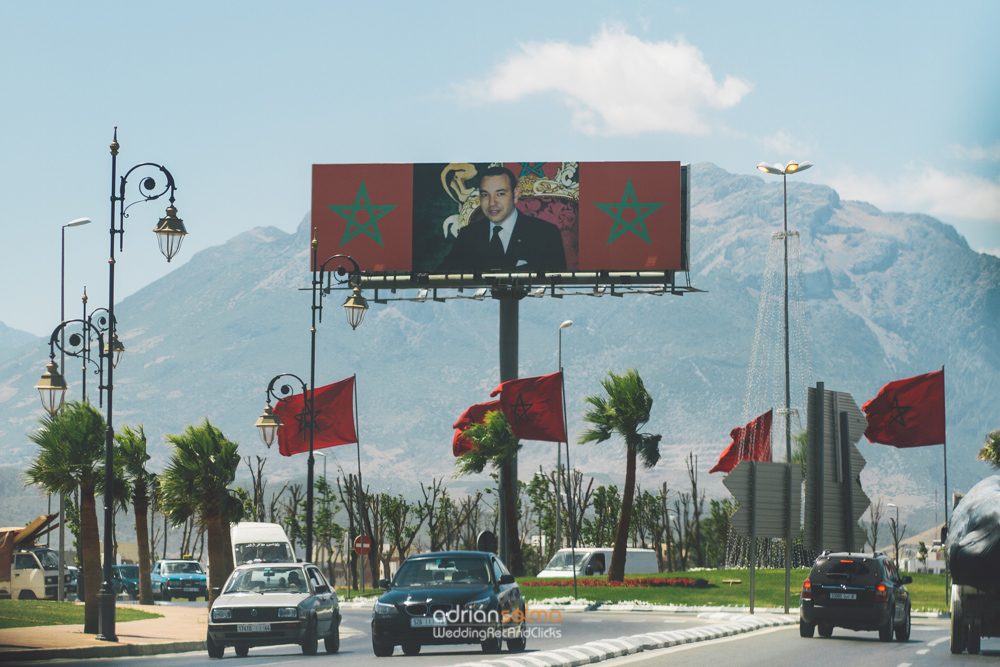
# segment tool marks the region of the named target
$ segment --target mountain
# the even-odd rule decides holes
[[[729,430],[746,422],[748,406],[771,400],[748,374],[752,359],[776,339],[763,330],[755,348],[759,301],[775,296],[766,268],[774,258],[771,234],[781,226],[782,194],[780,181],[728,173],[710,164],[697,164],[692,171],[691,284],[705,292],[682,296],[526,298],[520,303],[520,376],[556,371],[558,324],[569,318],[576,324],[562,333],[570,434],[582,431],[583,396],[601,392],[599,381],[608,370],[638,369],[655,399],[649,431],[664,434],[661,463],[640,475],[642,486],[688,487],[684,461],[690,451],[697,455],[701,486],[712,496],[726,495],[720,476],[706,474],[729,441]],[[796,394],[819,379],[830,389],[852,393],[859,406],[889,381],[946,367],[950,490],[965,490],[988,473],[974,458],[986,432],[999,427],[1000,353],[995,342],[1000,318],[1000,258],[973,252],[953,228],[927,216],[883,212],[863,202],[844,201],[828,186],[790,182],[788,193],[788,227],[799,232],[803,325],[807,337],[796,338]],[[152,445],[154,467],[164,466],[169,453],[162,437],[207,418],[240,444],[243,455],[268,455],[267,472],[275,479],[302,476],[307,465],[303,456],[286,459],[266,450],[252,426],[263,408],[267,383],[276,373],[291,372],[308,381],[310,332],[309,216],[292,235],[270,227],[253,229],[198,255],[116,306],[120,334],[127,350],[115,374],[115,425],[143,423]],[[456,491],[483,483],[483,479],[452,479],[451,424],[469,404],[485,401],[498,382],[498,304],[492,299],[374,303],[361,327],[352,332],[340,307],[345,292],[334,291],[325,299],[322,322],[317,327],[317,385],[357,374],[362,467],[371,488],[418,494],[418,483],[443,476]],[[933,523],[935,508],[941,506],[942,447],[900,450],[862,442],[858,446],[869,463],[861,476],[867,494],[912,509],[908,519],[915,529]],[[39,340],[0,362],[0,465],[23,467],[34,454],[26,435],[42,412],[33,386],[44,369],[48,352]],[[623,481],[623,444],[613,443],[572,447],[572,464],[602,483]],[[520,476],[555,465],[555,447],[547,443],[526,443],[520,459]],[[330,469],[357,470],[356,447],[328,449]],[[79,397],[80,381],[71,377],[71,397]],[[773,386],[781,380],[770,370],[764,378]]]
[[[2,322],[0,322],[0,350],[4,351],[34,342],[38,342],[42,339],[28,332],[11,328]]]

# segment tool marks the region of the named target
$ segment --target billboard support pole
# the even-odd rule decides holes
[[[526,289],[515,287],[495,287],[492,291],[493,298],[499,300],[499,366],[501,383],[518,378],[519,312],[519,302],[526,294]],[[512,521],[516,525],[517,517],[506,517],[506,499],[504,495],[504,483],[508,477],[516,495],[517,486],[517,456],[511,463],[502,467],[500,472],[499,497],[499,557],[509,569],[511,564],[510,555],[511,546],[508,539],[507,522]]]

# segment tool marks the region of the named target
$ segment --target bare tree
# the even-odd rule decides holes
[[[899,525],[896,517],[891,517],[888,519],[890,531],[894,547],[894,563],[898,571],[899,568],[899,548],[900,542],[904,539],[907,529],[906,524]]]
[[[695,553],[697,557],[697,564],[700,568],[705,566],[705,554],[703,544],[701,528],[701,516],[704,510],[705,492],[698,493],[697,457],[690,451],[686,463],[687,472],[691,485],[691,496],[693,516],[691,526],[692,530],[689,535],[694,544]]]
[[[877,549],[878,535],[881,522],[885,512],[883,498],[879,497],[871,501],[869,508],[869,516],[870,518],[868,522],[862,522],[862,526],[865,532],[868,544],[871,545],[873,554]]]
[[[250,472],[253,487],[251,498],[253,505],[254,513],[251,517],[247,517],[248,520],[265,521],[265,497],[266,481],[263,476],[263,470],[267,459],[258,455],[256,458],[256,470],[252,464],[250,456],[245,457],[243,460]]]
[[[667,502],[670,495],[666,481],[661,486],[659,497],[662,515],[662,521],[664,529],[664,547],[666,563],[663,562],[663,555],[658,552],[657,556],[660,561],[659,564],[661,571],[674,572],[673,553],[673,546],[672,531]]]
[[[571,536],[575,535],[575,539],[579,540],[583,527],[584,516],[592,503],[594,479],[591,477],[585,490],[582,486],[583,476],[581,472],[575,469],[564,477],[565,492],[568,499],[566,510],[568,519],[567,524]]]

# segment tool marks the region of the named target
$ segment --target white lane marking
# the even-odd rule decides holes
[[[927,648],[929,649],[922,649],[915,652],[919,655],[925,655],[929,653],[931,649]]]
[[[896,667],[911,667],[911,663],[901,663]]]
[[[720,643],[742,640],[784,630],[794,629],[798,626],[780,626],[709,641],[700,641],[666,648],[643,651],[630,656],[617,658],[601,663],[610,667],[628,664],[633,662],[652,659],[662,655],[708,646],[716,645]]]
[[[949,641],[950,636],[946,636],[939,638],[928,643],[928,647],[934,647],[944,642]]]
[[[683,624],[688,622],[687,620],[683,619],[666,619],[662,622],[670,624]]]

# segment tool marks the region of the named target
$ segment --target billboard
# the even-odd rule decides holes
[[[366,276],[463,276],[464,284],[474,284],[485,275],[529,275],[555,284],[574,275],[607,272],[663,273],[688,270],[688,224],[687,169],[678,162],[511,162],[497,163],[350,164],[313,165],[312,222],[319,247],[318,262],[338,253],[353,256]]]

